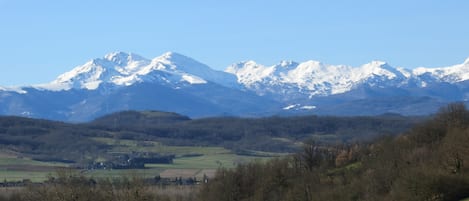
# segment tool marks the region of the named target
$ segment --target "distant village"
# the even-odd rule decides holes
[[[93,162],[88,164],[84,167],[79,167],[88,170],[96,170],[103,169],[101,170],[122,169],[144,169],[146,164],[172,164],[175,157],[175,154],[163,154],[147,152],[133,152],[129,154],[113,154],[111,158],[103,162]]]
[[[146,164],[172,164],[175,157],[175,154],[163,154],[147,152],[133,152],[129,153],[119,153],[113,154],[108,160],[101,162],[93,162],[89,164],[75,165],[73,169],[81,170],[81,173],[97,170],[140,169],[144,169]],[[157,175],[152,178],[144,178],[144,182],[150,185],[195,185],[203,183],[208,183],[210,177],[204,174],[202,178],[190,177],[186,178],[181,176],[172,177]],[[46,181],[37,183],[27,179],[20,181],[6,181],[0,182],[0,187],[22,187],[30,185],[42,185],[56,182],[53,176]],[[96,183],[96,179],[90,178],[89,180],[90,184]]]

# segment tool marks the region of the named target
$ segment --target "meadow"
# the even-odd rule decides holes
[[[210,146],[206,147],[198,146],[168,146],[156,141],[146,141],[128,140],[100,137],[93,137],[92,140],[106,144],[112,147],[108,152],[113,153],[148,152],[152,152],[164,154],[174,154],[175,158],[172,164],[145,164],[145,169],[133,169],[83,170],[77,169],[76,171],[85,176],[95,178],[107,178],[127,176],[131,177],[135,176],[143,178],[153,178],[160,175],[163,178],[194,178],[201,179],[204,175],[209,176],[213,176],[217,168],[232,168],[240,164],[256,161],[264,161],[274,157],[282,156],[284,154],[264,152],[259,152],[258,156],[253,156],[239,155],[228,149],[221,147]],[[71,164],[52,162],[42,162],[18,156],[13,153],[5,153],[0,154],[0,179],[4,181],[20,181],[27,179],[36,182],[44,181],[55,175],[58,169],[67,168]],[[96,160],[104,160],[102,157]]]

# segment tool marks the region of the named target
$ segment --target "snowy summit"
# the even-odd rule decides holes
[[[106,55],[102,58],[94,59],[61,75],[55,80],[47,84],[36,85],[36,87],[49,90],[58,90],[81,89],[94,90],[103,84],[109,84],[117,86],[128,86],[142,82],[159,82],[165,84],[205,84],[209,81],[227,85],[232,85],[236,80],[235,76],[222,72],[216,71],[205,65],[190,58],[177,53],[169,52],[150,60],[133,53],[115,52]]]
[[[407,69],[393,67],[384,61],[375,61],[356,67],[345,65],[332,65],[312,60],[299,63],[292,61],[282,61],[275,65],[268,66],[252,61],[239,62],[230,66],[224,71],[215,70],[206,65],[191,58],[174,52],[168,52],[149,60],[134,53],[114,52],[99,58],[93,59],[59,76],[53,82],[27,87],[0,87],[0,114],[15,115],[73,121],[85,121],[110,112],[125,110],[158,110],[175,112],[194,117],[216,116],[220,115],[249,116],[306,113],[344,115],[374,115],[386,113],[395,113],[411,115],[430,114],[443,105],[455,101],[469,101],[469,58],[463,63],[447,67]]]
[[[115,52],[106,55],[102,58],[94,59],[63,74],[50,83],[33,86],[38,89],[57,91],[75,89],[95,90],[104,85],[122,87],[144,82],[157,83],[177,88],[188,85],[200,85],[211,83],[231,88],[248,90],[262,96],[269,94],[279,95],[286,99],[290,96],[294,97],[303,96],[309,97],[324,96],[345,93],[362,86],[367,86],[380,88],[391,87],[398,87],[415,84],[421,87],[426,87],[428,83],[442,82],[455,83],[469,80],[469,57],[464,63],[448,67],[432,68],[419,68],[412,70],[392,67],[388,63],[381,61],[373,61],[358,67],[343,65],[331,65],[312,60],[299,63],[291,61],[282,61],[275,65],[266,66],[251,60],[234,64],[226,68],[225,72],[215,70],[206,65],[186,56],[172,52],[168,52],[150,60],[133,53]]]
[[[297,88],[296,92],[311,96],[325,96],[344,93],[364,85],[378,87],[388,87],[392,86],[397,87],[416,82],[424,83],[429,79],[439,82],[447,82],[454,83],[469,80],[469,59],[464,63],[448,67],[434,68],[419,68],[412,71],[404,68],[394,68],[387,63],[382,61],[373,61],[358,67],[354,67],[345,65],[330,65],[312,60],[300,63],[282,61],[278,65],[266,66],[258,64],[253,61],[243,62],[231,65],[224,71],[236,75],[240,83],[259,94],[272,93],[279,92],[278,88],[285,89],[293,87]],[[428,74],[430,77],[423,76]]]

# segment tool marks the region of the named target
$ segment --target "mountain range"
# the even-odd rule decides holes
[[[466,102],[469,97],[469,58],[463,63],[447,67],[406,69],[393,67],[383,61],[373,61],[358,67],[343,65],[329,65],[313,60],[300,63],[289,61],[282,61],[272,66],[267,66],[251,61],[242,62],[231,65],[224,71],[215,70],[206,65],[191,58],[177,53],[169,52],[150,60],[133,53],[115,52],[106,55],[102,58],[94,59],[59,76],[50,83],[19,87],[0,87],[0,114],[32,117],[75,122],[87,121],[108,113],[125,110],[158,110],[175,112],[193,117],[222,116],[242,116],[253,117],[273,115],[317,114],[324,115],[375,115],[387,113],[395,113],[405,115],[423,115],[433,113],[440,107],[450,102],[461,101]]]

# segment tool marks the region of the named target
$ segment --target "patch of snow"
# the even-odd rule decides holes
[[[32,113],[28,111],[25,111],[20,114],[23,116],[28,116],[28,117],[32,115]]]
[[[258,64],[253,61],[247,61],[239,63],[238,63],[231,66],[226,69],[225,72],[231,73],[237,75],[238,81],[246,85],[250,85],[256,82],[257,82],[261,81],[267,77],[269,77],[275,70],[276,69],[272,66],[273,67],[268,67],[261,65]]]
[[[28,92],[23,89],[24,88],[18,87],[0,87],[0,91],[13,92],[20,94],[27,94]]]
[[[290,110],[295,108],[299,106],[301,104],[291,104],[293,105],[289,105],[283,108],[283,110]]]
[[[185,81],[189,82],[191,84],[205,84],[208,82],[198,77],[189,75],[188,74],[184,74],[183,76],[182,74],[182,79]]]
[[[300,104],[292,104],[290,105],[289,105],[283,108],[283,110],[312,110],[316,108],[316,106],[309,105],[305,105],[303,106]]]
[[[33,85],[34,88],[39,90],[43,90],[56,91],[70,90],[72,87],[70,83],[61,83],[54,82],[50,83],[44,84],[39,84]]]
[[[88,89],[89,90],[93,90],[97,89],[102,82],[101,80],[94,80],[92,81],[88,81],[90,82],[83,83],[84,88]]]
[[[422,87],[423,88],[427,87],[427,83],[423,81],[420,83],[421,88]]]
[[[133,84],[141,81],[141,80],[137,75],[133,74],[134,75],[124,76],[115,76],[111,78],[110,82],[111,82],[117,85],[124,86],[129,86]]]
[[[316,108],[316,106],[304,105],[306,106],[302,106],[301,109],[306,110],[312,110]]]
[[[397,67],[396,70],[402,74],[405,78],[411,78],[412,76],[412,72],[406,69],[401,67]]]

